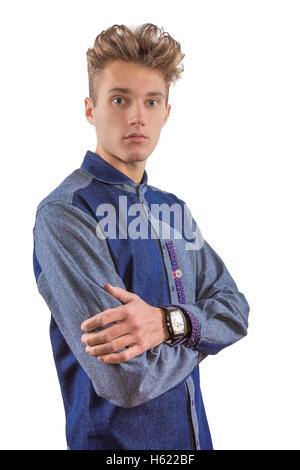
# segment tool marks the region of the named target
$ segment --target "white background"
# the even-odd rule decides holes
[[[156,148],[147,163],[149,183],[176,194],[187,202],[204,236],[221,257],[251,306],[248,336],[216,355],[206,358],[200,366],[202,391],[215,449],[299,449],[299,333],[299,178],[300,70],[299,66],[300,12],[298,1],[255,0],[247,1],[116,1],[2,1],[0,14],[1,54],[1,269],[1,428],[0,445],[2,449],[66,449],[64,409],[52,354],[49,335],[50,311],[37,289],[32,268],[33,228],[36,208],[39,202],[69,174],[80,166],[86,151],[96,149],[95,129],[85,120],[84,99],[88,94],[86,52],[101,31],[114,24],[137,25],[148,22],[162,26],[180,43],[185,54],[183,78],[170,89],[171,114]]]

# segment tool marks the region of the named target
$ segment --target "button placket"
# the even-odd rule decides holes
[[[157,226],[151,215],[146,199],[144,197],[144,193],[146,189],[145,187],[138,187],[138,198],[150,223],[154,230],[156,234],[157,239],[159,242],[161,247],[164,264],[166,268],[166,272],[168,273],[167,278],[169,286],[170,291],[171,301],[173,303],[178,301],[178,297],[177,292],[173,271],[171,266],[170,259],[168,252],[167,247],[164,241],[160,237],[159,228],[159,224],[157,228]],[[182,273],[178,268],[178,277],[181,277]]]

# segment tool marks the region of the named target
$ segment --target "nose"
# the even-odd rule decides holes
[[[144,125],[145,118],[143,108],[142,110],[142,105],[136,104],[131,107],[128,120],[128,124],[131,125]]]

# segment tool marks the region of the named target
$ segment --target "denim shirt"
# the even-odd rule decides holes
[[[146,170],[139,185],[109,164],[97,154],[88,150],[80,167],[69,175],[38,204],[33,232],[33,265],[37,288],[51,311],[50,337],[66,415],[66,436],[69,449],[118,450],[166,450],[213,449],[212,442],[200,388],[199,364],[208,355],[213,355],[247,335],[249,306],[245,297],[239,290],[220,257],[202,236],[184,201],[174,195],[149,185]],[[104,289],[105,282],[137,294],[152,306],[177,305],[191,320],[192,330],[189,336],[171,346],[162,343],[127,361],[119,364],[100,363],[96,357],[88,354],[81,340],[81,323],[91,316],[122,304]]]

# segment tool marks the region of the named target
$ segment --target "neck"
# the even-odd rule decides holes
[[[101,149],[100,151],[97,145],[95,153],[112,166],[130,178],[130,179],[139,184],[141,182],[144,172],[146,161],[134,162],[125,162],[114,155],[108,154]]]

